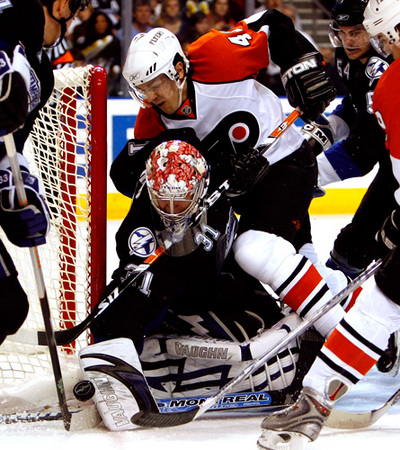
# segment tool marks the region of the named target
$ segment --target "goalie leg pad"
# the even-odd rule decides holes
[[[301,320],[298,315],[293,313],[281,320],[271,328],[250,339],[240,342],[194,336],[153,336],[146,338],[143,350],[140,356],[147,379],[157,399],[189,397],[214,394],[228,381],[242,372],[247,365],[263,355],[291,331],[298,326]],[[294,380],[299,351],[297,341],[293,341],[266,364],[264,368],[235,388],[239,391],[279,390],[288,387]]]
[[[119,338],[102,342],[85,348],[79,352],[79,362],[86,379],[90,380],[95,386],[95,394],[93,399],[106,427],[112,431],[120,431],[138,428],[130,422],[130,417],[141,410],[158,412],[158,409],[142,371],[138,355],[132,341],[125,338]]]

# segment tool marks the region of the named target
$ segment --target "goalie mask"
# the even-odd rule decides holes
[[[139,87],[159,77],[162,82],[162,75],[164,75],[176,83],[182,99],[182,90],[185,84],[185,79],[179,82],[179,75],[175,68],[176,64],[180,61],[183,62],[186,74],[189,67],[189,63],[176,36],[171,32],[164,28],[155,28],[146,33],[140,33],[134,37],[130,45],[123,71],[123,76],[128,81],[130,95],[143,107],[146,100],[146,93]]]
[[[363,23],[370,37],[371,43],[377,51],[385,57],[389,55],[389,52],[386,46],[395,44],[400,47],[400,0],[370,0],[370,1],[365,11],[365,19]]]
[[[366,47],[366,51],[368,51],[370,42],[367,34],[363,25],[364,16],[363,15],[365,8],[367,4],[367,0],[339,0],[334,6],[331,13],[332,21],[329,25],[329,35],[331,43],[335,47],[343,47],[349,50]]]
[[[198,245],[195,236],[205,219],[205,213],[202,208],[209,182],[209,166],[198,150],[191,145],[180,140],[172,140],[161,143],[154,149],[146,164],[146,183],[152,205],[161,219],[165,229],[159,231],[157,237],[161,244],[168,253],[174,256],[182,256],[194,250]]]

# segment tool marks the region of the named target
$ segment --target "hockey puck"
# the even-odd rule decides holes
[[[91,381],[87,380],[81,380],[74,386],[73,391],[75,398],[80,401],[86,401],[90,399],[94,396],[95,392],[95,387]]]

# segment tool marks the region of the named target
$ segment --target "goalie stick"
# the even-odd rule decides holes
[[[219,402],[212,407],[210,411],[242,411],[274,410],[288,406],[286,393],[282,390],[275,391],[255,391],[235,393],[226,396]],[[28,411],[0,414],[0,424],[8,424],[32,422],[53,421],[57,421],[62,419],[61,413],[56,410],[54,406],[48,405]],[[92,402],[85,404],[69,405],[72,416],[71,429],[76,430],[80,428],[88,427],[97,425],[101,419],[96,413],[97,409],[94,404]],[[157,404],[160,409],[165,412],[186,411],[195,405],[203,403],[209,396],[197,396],[195,397],[185,397],[162,399],[156,399]]]
[[[79,337],[101,313],[105,311],[112,302],[114,302],[123,291],[133,284],[138,277],[149,268],[149,266],[159,258],[164,251],[162,247],[158,247],[153,254],[148,257],[143,263],[138,266],[110,293],[96,304],[90,314],[80,323],[68,329],[55,331],[55,338],[57,345],[68,345]],[[276,129],[272,131],[265,142],[258,147],[263,156],[277,141],[288,128],[300,117],[301,113],[298,109],[294,109]],[[46,345],[46,337],[45,332],[41,331],[26,329],[22,329],[14,335],[7,338],[10,340],[21,343],[25,342],[34,345]],[[229,180],[225,180],[208,198],[205,205],[195,220],[207,209],[213,205],[229,187]]]
[[[379,408],[364,412],[352,412],[333,409],[327,421],[326,425],[331,428],[348,429],[356,429],[368,427],[373,424],[387,413],[391,407],[395,405],[400,399],[400,388],[386,401],[386,403]]]
[[[278,352],[310,327],[321,317],[343,300],[375,273],[381,264],[381,259],[370,265],[365,271],[351,282],[341,291],[330,299],[327,303],[308,318],[304,318],[302,323],[296,328],[290,332],[282,339],[276,343],[274,348],[248,366],[241,374],[234,378],[229,382],[217,393],[209,398],[202,404],[186,412],[165,414],[146,411],[140,411],[131,418],[132,423],[142,427],[169,427],[181,425],[188,423],[196,419],[222,398],[237,385],[257,370],[268,361],[271,357],[275,356]]]
[[[45,328],[44,334],[46,343],[49,349],[56,389],[64,425],[66,430],[70,430],[71,418],[71,414],[68,409],[66,401],[64,385],[60,364],[58,356],[56,343],[51,317],[48,299],[42,271],[38,249],[36,246],[29,248],[33,270]],[[14,138],[12,134],[4,135],[4,140],[7,154],[14,180],[18,201],[21,208],[28,205],[27,197],[18,161]]]
[[[267,392],[261,391],[253,391],[226,395],[210,408],[207,413],[233,413],[238,414],[269,413],[286,407],[294,402],[288,403],[284,390]],[[374,424],[379,419],[385,415],[400,399],[400,388],[379,408],[364,412],[351,412],[334,409],[331,413],[326,424],[328,427],[342,429],[355,429],[364,428]],[[61,413],[46,407],[38,411],[27,411],[23,413],[16,413],[0,414],[0,424],[32,423],[62,420]],[[84,407],[72,409],[71,431],[76,431],[96,427],[101,420],[94,405],[90,404]],[[172,413],[190,410],[193,406],[203,404],[209,396],[199,396],[197,397],[189,397],[162,399],[156,400],[159,409],[164,413]]]

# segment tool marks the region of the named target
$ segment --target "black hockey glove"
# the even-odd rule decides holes
[[[309,143],[312,148],[314,153],[316,156],[331,147],[334,142],[334,139],[332,129],[328,120],[322,114],[315,122],[311,123],[307,123],[303,126],[301,131],[304,137]]]
[[[311,52],[294,61],[293,65],[282,74],[282,83],[285,88],[288,100],[291,106],[298,107],[303,112],[302,119],[307,122],[316,120],[324,111],[330,103],[336,96],[336,91],[331,81],[324,70],[322,64],[322,55],[317,52]]]
[[[15,186],[13,180],[13,176],[10,170],[0,170],[0,224],[8,238],[14,245],[21,247],[31,247],[40,245],[46,242],[45,237],[48,231],[50,216],[48,208],[44,201],[42,185],[36,177],[22,170],[22,176],[28,201],[28,205],[22,208],[19,207]]]
[[[391,214],[385,221],[381,229],[377,232],[376,236],[376,240],[378,243],[378,252],[380,257],[384,257],[395,247],[400,244],[400,208],[398,208],[391,213]]]
[[[229,182],[229,188],[227,191],[226,195],[231,198],[245,194],[256,185],[259,183],[269,170],[269,161],[256,149],[251,149],[247,154],[235,154],[231,156],[230,160],[232,172]]]
[[[41,92],[40,87],[40,83],[35,73],[26,58],[23,46],[17,45],[14,51],[12,64],[7,54],[3,51],[0,51],[0,137],[10,133],[23,126],[30,111],[39,104]]]

